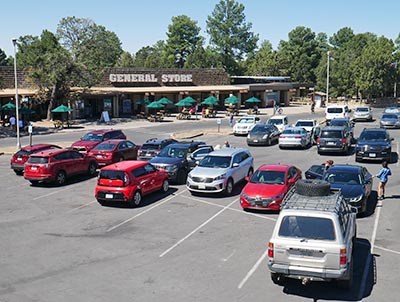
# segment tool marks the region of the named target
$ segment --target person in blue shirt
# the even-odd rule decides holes
[[[388,163],[385,161],[383,161],[382,164],[382,168],[379,172],[379,173],[374,176],[379,179],[378,192],[378,200],[383,200],[384,198],[385,190],[385,186],[388,180],[388,178],[391,174],[391,171],[389,167],[388,168]]]

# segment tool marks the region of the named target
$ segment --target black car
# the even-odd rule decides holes
[[[334,165],[325,171],[323,165],[313,165],[305,172],[306,178],[310,179],[311,178],[322,179],[329,182],[332,189],[340,189],[345,200],[351,205],[357,208],[359,213],[364,214],[367,209],[367,203],[372,189],[373,181],[371,173],[364,167],[356,165],[338,164],[340,165]]]
[[[386,129],[378,128],[365,128],[361,133],[358,139],[355,150],[355,158],[356,162],[364,160],[378,160],[380,161],[385,160],[390,163],[392,147],[391,141],[393,140]]]
[[[336,127],[331,126],[327,127],[321,128],[321,132],[320,136],[317,140],[317,148],[318,154],[334,152],[343,153],[347,154],[351,147],[351,143],[352,137],[350,133],[347,128],[341,127]]]
[[[149,161],[154,166],[159,169],[164,169],[168,172],[170,180],[179,184],[185,184],[188,172],[191,169],[190,164],[190,155],[196,150],[201,147],[205,145],[205,143],[200,141],[192,141],[190,142],[179,142],[170,144],[161,150],[159,154],[158,154]]]
[[[249,146],[258,145],[270,145],[273,143],[278,141],[280,132],[278,128],[274,125],[268,124],[256,124],[250,131],[247,137],[247,143]]]
[[[138,152],[138,159],[143,160],[148,160],[152,158],[158,154],[163,148],[170,144],[178,142],[174,139],[167,139],[151,138],[146,141],[140,148]]]
[[[350,121],[350,119],[348,118],[335,118],[330,121],[329,126],[334,127],[344,127],[349,134],[350,132],[351,139],[353,142],[354,138],[354,122]]]

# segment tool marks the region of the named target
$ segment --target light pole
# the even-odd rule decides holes
[[[394,98],[398,97],[397,96],[397,69],[398,63],[397,60],[394,64],[395,72],[394,71],[395,75],[394,90]]]
[[[329,98],[329,80],[330,64],[330,54],[331,54],[329,50],[327,53],[327,70],[326,87],[326,104],[328,104]]]
[[[15,87],[15,95],[16,115],[16,124],[17,142],[17,146],[20,150],[21,145],[20,140],[19,117],[19,112],[18,85],[17,73],[16,56],[16,46],[18,41],[17,39],[13,39],[12,41],[14,49],[14,67]]]

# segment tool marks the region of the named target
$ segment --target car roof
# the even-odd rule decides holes
[[[280,119],[287,118],[287,116],[285,115],[274,115],[269,118],[271,119]]]
[[[338,126],[327,126],[325,127],[324,127],[320,130],[323,131],[331,131],[329,130],[336,131],[343,131],[344,129],[344,127]]]
[[[205,143],[200,141],[192,141],[190,142],[186,141],[182,141],[180,142],[176,142],[168,145],[168,147],[181,147],[187,148],[194,145],[205,145]]]
[[[44,150],[37,153],[32,154],[31,156],[40,157],[48,157],[52,156],[68,151],[75,151],[72,149],[47,149],[49,150]],[[77,152],[76,150],[75,152]]]
[[[209,153],[209,155],[220,156],[232,156],[240,152],[245,152],[249,153],[249,151],[247,149],[243,148],[221,148],[223,149],[215,150]]]
[[[284,164],[262,164],[257,170],[265,171],[269,171],[271,170],[276,171],[280,171],[284,172],[288,170],[291,166],[292,165]]]
[[[350,121],[350,119],[346,117],[342,117],[338,118],[334,118],[330,121],[332,122],[333,121]]]
[[[302,130],[306,131],[304,127],[302,126],[291,126],[287,127],[284,131],[289,130]]]
[[[87,133],[96,134],[103,134],[109,132],[116,131],[120,131],[122,130],[112,129],[100,129],[96,130],[90,131]]]
[[[362,167],[358,165],[340,164],[333,164],[335,165],[331,166],[327,172],[328,173],[335,172],[333,171],[348,172],[356,172],[360,171]]]
[[[125,170],[135,169],[139,167],[145,166],[146,165],[150,163],[148,161],[132,160],[127,160],[125,161],[118,162],[104,167],[100,170],[126,171]]]
[[[297,123],[298,122],[316,122],[316,120],[314,119],[299,119],[295,122]]]
[[[149,138],[151,139],[147,139],[144,144],[161,144],[162,142],[169,141],[174,141],[178,142],[177,141],[171,138]]]
[[[53,147],[60,148],[59,146],[52,144],[35,144],[31,145],[28,145],[21,148],[23,150],[27,151],[31,151]]]
[[[329,109],[327,108],[343,108],[348,106],[346,105],[329,105],[325,108]]]
[[[362,132],[366,132],[375,131],[373,132],[378,131],[383,132],[387,132],[387,130],[383,128],[364,128],[362,131]]]

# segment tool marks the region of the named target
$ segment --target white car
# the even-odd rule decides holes
[[[353,116],[352,120],[355,121],[363,120],[372,121],[373,119],[373,114],[371,108],[369,107],[363,106],[365,107],[359,107],[355,108],[354,113],[353,111]]]
[[[283,131],[279,137],[279,147],[280,149],[290,147],[298,147],[305,148],[311,145],[312,141],[311,140],[311,134],[301,127],[288,127]]]
[[[238,135],[247,135],[252,128],[253,128],[255,124],[259,123],[260,119],[259,117],[255,116],[246,116],[241,118],[235,123],[235,124],[233,128],[233,133],[235,136]]]
[[[294,125],[294,127],[300,127],[304,128],[307,132],[312,133],[314,129],[314,128],[319,126],[318,122],[314,119],[298,119]]]
[[[325,118],[327,122],[335,118],[350,118],[350,114],[351,110],[349,109],[347,105],[330,105],[332,106],[328,106],[325,110]]]
[[[266,124],[268,124],[275,125],[278,129],[281,132],[285,131],[284,130],[288,125],[288,120],[287,116],[283,115],[277,115],[273,116],[268,120]]]

